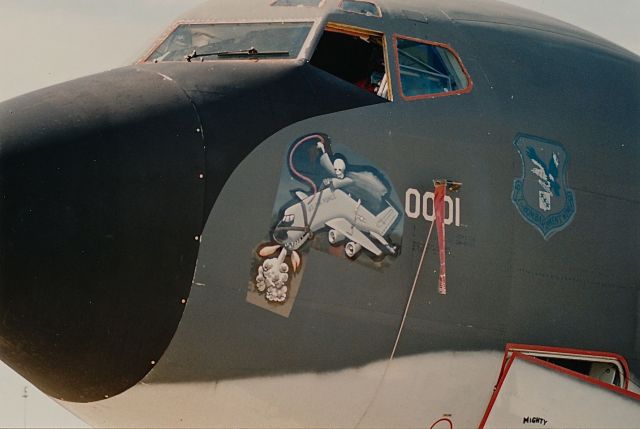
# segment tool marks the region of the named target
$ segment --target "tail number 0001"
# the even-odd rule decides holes
[[[408,218],[416,219],[422,216],[425,220],[431,222],[435,220],[434,197],[434,193],[429,191],[422,193],[416,189],[410,188],[406,190],[405,199],[405,213]],[[461,220],[460,198],[453,199],[449,195],[445,195],[445,225],[461,226]]]

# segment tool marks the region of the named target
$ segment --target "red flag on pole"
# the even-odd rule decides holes
[[[445,235],[445,227],[444,223],[445,207],[446,183],[435,183],[435,190],[434,204],[435,212],[435,219],[438,238],[439,255],[440,263],[440,269],[438,285],[439,294],[446,295],[446,270]]]

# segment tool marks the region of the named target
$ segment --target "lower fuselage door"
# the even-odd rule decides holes
[[[553,428],[577,427],[584,428],[636,428],[640,419],[640,396],[619,387],[567,369],[544,360],[515,351],[508,360],[479,428],[497,428],[512,427]]]

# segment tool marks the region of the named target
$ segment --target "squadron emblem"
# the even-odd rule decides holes
[[[560,144],[537,137],[521,134],[516,137],[514,143],[521,157],[523,169],[521,178],[514,180],[512,201],[523,218],[540,232],[546,241],[553,235],[568,226],[574,217],[576,210],[574,192],[568,188],[567,176],[568,155]]]

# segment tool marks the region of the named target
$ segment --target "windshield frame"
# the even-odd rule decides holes
[[[296,57],[278,58],[273,58],[251,57],[250,59],[262,61],[296,61],[305,59],[309,55],[310,47],[315,39],[321,22],[316,18],[298,18],[294,19],[278,19],[264,20],[264,19],[250,20],[177,20],[157,38],[150,48],[148,49],[137,63],[142,64],[155,63],[149,59],[153,54],[173,33],[180,25],[225,25],[236,24],[240,25],[253,24],[287,24],[292,23],[311,24],[309,31]],[[181,60],[172,60],[162,61],[162,63],[175,63],[188,62],[183,59]],[[224,61],[247,61],[247,58],[229,58]]]

